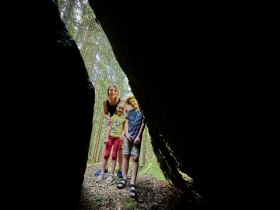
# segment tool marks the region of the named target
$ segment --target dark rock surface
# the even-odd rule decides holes
[[[261,102],[266,101],[267,74],[264,57],[260,57],[262,44],[258,36],[259,29],[253,28],[257,23],[253,21],[256,16],[244,15],[248,11],[244,5],[216,5],[211,2],[205,4],[201,2],[197,5],[185,4],[174,1],[166,3],[161,2],[155,7],[147,0],[136,3],[130,1],[90,0],[97,17],[109,39],[117,58],[128,78],[132,89],[145,113],[155,152],[164,172],[176,186],[182,188],[186,202],[197,192],[205,198],[205,208],[223,209],[258,206],[262,204],[269,205],[270,191],[264,189],[268,184],[259,182],[259,178],[269,174],[267,181],[274,181],[268,167],[275,158],[265,158],[264,153],[274,154],[271,150],[270,138],[263,134],[271,134],[265,129],[269,121],[264,120],[264,111]],[[88,145],[90,138],[94,99],[94,92],[87,75],[85,67],[76,45],[68,36],[54,1],[50,0],[35,1],[3,2],[3,8],[10,11],[2,20],[2,43],[1,48],[3,53],[1,78],[4,79],[1,98],[3,129],[1,140],[1,148],[4,154],[2,172],[4,186],[1,186],[4,204],[9,209],[77,209],[80,196],[80,191],[86,166]],[[177,169],[190,175],[194,181],[193,189],[186,184]],[[185,207],[189,209],[198,207],[193,199]]]
[[[255,159],[260,161],[259,154],[263,146],[260,142],[253,139],[265,138],[264,115],[260,100],[265,100],[264,87],[266,83],[265,76],[262,72],[266,68],[261,50],[262,40],[254,30],[259,30],[257,26],[261,21],[249,17],[255,17],[251,9],[247,10],[246,5],[242,5],[226,3],[221,5],[211,2],[196,2],[172,1],[152,3],[146,0],[133,4],[129,1],[99,0],[89,0],[98,20],[101,24],[108,37],[119,62],[130,82],[131,87],[145,113],[155,152],[164,172],[173,182],[177,186],[184,190],[186,197],[192,196],[194,190],[205,198],[207,207],[224,209],[229,205],[239,207],[241,203],[251,206],[257,196],[261,202],[264,198],[257,193],[259,188],[255,186],[254,174],[258,169]],[[191,189],[176,170],[178,169],[186,173],[193,178],[194,184]]]
[[[75,42],[70,38],[66,29],[59,16],[59,12],[54,1],[48,0],[41,1],[12,2],[4,8],[14,8],[13,14],[17,21],[8,20],[3,46],[4,58],[2,63],[5,68],[2,75],[6,85],[2,99],[5,108],[2,117],[4,127],[1,149],[8,155],[3,159],[5,163],[2,169],[4,177],[3,181],[7,188],[2,187],[4,205],[6,209],[48,209],[74,209],[78,207],[80,191],[86,166],[88,147],[91,133],[94,99],[94,89],[88,78],[86,69]]]

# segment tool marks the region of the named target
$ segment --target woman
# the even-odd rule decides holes
[[[108,88],[107,89],[105,100],[103,101],[104,117],[106,118],[107,122],[107,126],[105,132],[105,136],[109,136],[110,128],[112,122],[111,118],[116,111],[117,105],[120,103],[124,103],[124,99],[121,99],[120,96],[120,91],[118,86],[114,84],[110,84]],[[118,157],[118,166],[119,168],[117,174],[118,177],[122,177],[122,172],[123,152],[123,140],[122,140],[119,148]],[[101,171],[102,170],[98,170],[95,174],[95,175],[99,175]]]

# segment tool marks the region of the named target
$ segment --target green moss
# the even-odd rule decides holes
[[[127,200],[126,200],[124,208],[126,210],[135,210],[140,209],[138,207],[138,203],[133,200],[129,199]]]
[[[152,159],[140,169],[139,167],[139,171],[138,175],[148,175],[153,177],[159,180],[166,180],[166,178],[165,178],[163,173],[162,172],[156,159],[157,158],[154,158]]]

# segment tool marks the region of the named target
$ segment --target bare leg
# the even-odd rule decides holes
[[[123,145],[122,144],[124,143],[121,143],[120,148],[119,146],[118,157],[118,169],[121,170],[122,170],[123,158]]]
[[[130,156],[132,155],[124,155],[123,164],[123,177],[126,181],[127,179],[127,177],[129,165]]]
[[[103,159],[101,167],[101,171],[97,178],[96,179],[97,184],[98,183],[102,181],[104,172],[105,172],[105,165],[107,165],[108,159]]]
[[[108,160],[109,159],[103,159],[103,161],[101,167],[101,173],[104,173],[105,171],[105,167],[107,166]]]
[[[116,160],[112,160],[111,173],[112,174],[114,174],[115,169],[116,165]]]
[[[138,172],[139,158],[138,156],[132,156],[133,162],[132,171],[131,184],[135,184]]]
[[[105,130],[105,139],[106,137],[105,141],[109,140],[108,139],[107,137],[109,137],[111,129],[111,126],[107,126]],[[108,160],[107,160],[104,166],[104,170],[105,172],[105,168],[109,166],[107,166],[108,164]],[[105,146],[106,148],[106,143]]]

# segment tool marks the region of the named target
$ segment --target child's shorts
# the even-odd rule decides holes
[[[141,146],[141,141],[139,144],[135,145],[133,141],[128,141],[126,138],[124,141],[124,155],[129,155],[129,154],[134,156],[138,156],[139,158],[140,154]]]

